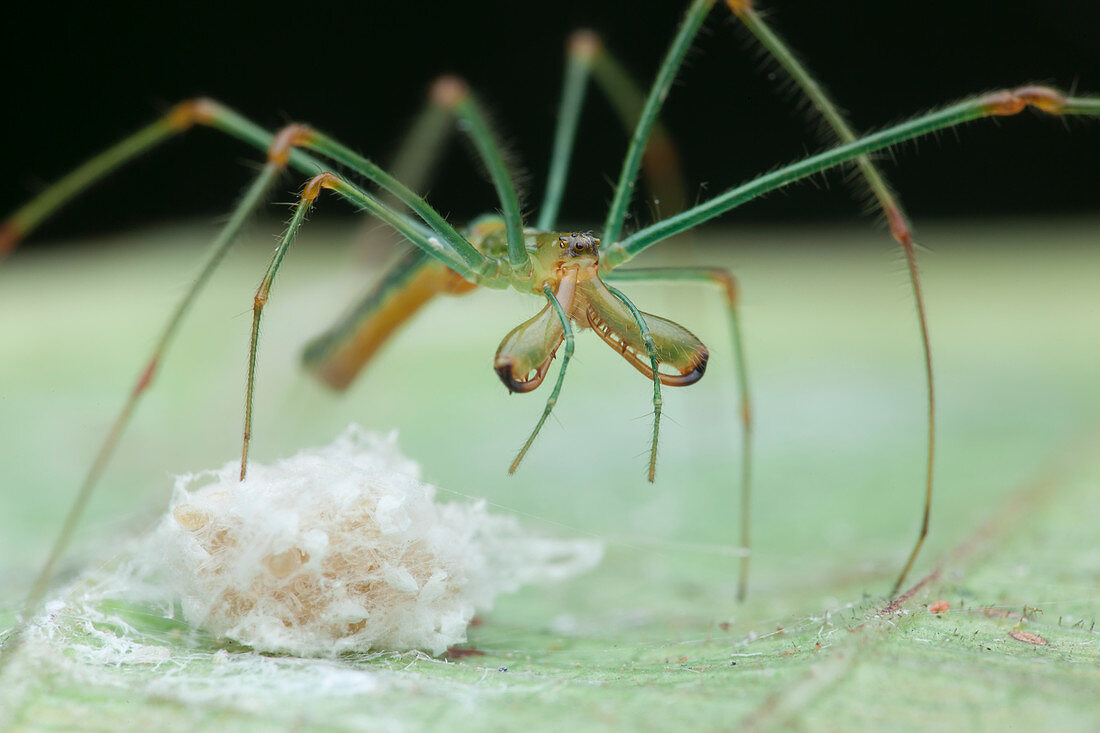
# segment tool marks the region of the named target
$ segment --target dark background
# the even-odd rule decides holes
[[[649,82],[687,2],[544,2],[231,4],[33,4],[8,13],[4,35],[7,136],[0,182],[0,209],[10,210],[79,161],[147,121],[179,99],[200,94],[214,96],[271,128],[292,120],[310,122],[376,159],[386,160],[436,74],[448,71],[465,75],[484,98],[530,177],[530,202],[541,196],[561,83],[564,40],[571,29],[591,26],[636,76]],[[1082,0],[806,2],[776,0],[766,4],[770,19],[862,129],[877,127],[975,92],[1035,81],[1100,93],[1100,3]],[[885,170],[915,218],[1096,212],[1100,203],[1100,124],[1028,116],[982,123],[901,149]],[[664,118],[679,141],[691,185],[714,192],[821,147],[807,122],[762,64],[719,2],[665,106]],[[34,236],[37,243],[187,217],[224,215],[262,156],[209,130],[198,129],[158,150],[69,207]],[[589,95],[564,210],[565,219],[590,224],[601,220],[626,141],[604,101]],[[858,218],[861,208],[836,176],[744,207],[725,221],[816,221]],[[454,144],[429,199],[458,221],[496,207],[492,191],[470,164],[461,145]],[[341,205],[325,206],[325,217],[348,215]],[[295,177],[284,184],[287,192],[301,184]]]

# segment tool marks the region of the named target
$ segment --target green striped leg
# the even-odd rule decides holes
[[[685,282],[717,285],[721,288],[726,300],[730,331],[734,354],[734,375],[738,385],[740,404],[739,414],[742,426],[742,437],[741,441],[742,459],[740,482],[740,545],[744,553],[741,559],[737,595],[738,601],[746,598],[749,575],[751,544],[751,500],[753,416],[739,310],[739,288],[733,273],[723,268],[695,267],[671,268],[645,268],[617,269],[607,274],[605,278],[616,281],[653,282]]]
[[[626,306],[631,313],[638,327],[649,358],[652,370],[652,378],[654,389],[653,397],[654,415],[648,471],[648,479],[651,483],[655,481],[655,476],[660,425],[663,403],[661,394],[656,347],[649,328],[642,314],[623,292],[605,283],[608,290]]]
[[[18,241],[59,208],[113,171],[164,140],[195,125],[212,127],[267,153],[269,163],[292,168],[311,176],[326,169],[321,162],[298,148],[308,149],[341,163],[392,194],[426,224],[428,228],[414,223],[402,214],[397,214],[417,235],[410,241],[469,279],[493,279],[494,274],[506,278],[499,264],[484,257],[452,226],[423,199],[378,166],[324,134],[302,125],[289,125],[274,135],[220,103],[206,98],[182,102],[161,119],[125,139],[56,182],[15,212],[0,227],[0,255],[14,247]]]
[[[296,149],[307,142],[314,146],[318,141],[309,129],[299,125],[289,125],[277,134],[270,133],[213,100],[197,99],[178,104],[167,115],[128,137],[78,167],[15,212],[0,228],[0,256],[11,250],[25,236],[65,204],[121,166],[169,138],[197,124],[209,125],[266,152],[269,160],[213,244],[211,251],[199,274],[171,316],[123,406],[108,431],[64,521],[62,529],[32,586],[21,615],[21,625],[6,639],[0,654],[0,666],[6,663],[10,650],[17,646],[31,615],[38,607],[60,559],[101,476],[113,454],[141,396],[147,391],[188,309],[230,249],[249,215],[260,205],[279,174],[288,166],[310,174],[323,170],[320,161]],[[371,200],[384,221],[402,233],[423,251],[441,261],[471,281],[478,281],[480,272],[499,274],[500,265],[483,257],[419,197],[392,184],[387,187],[433,226],[434,231]],[[345,153],[343,162],[357,172],[385,186],[385,174],[362,158],[349,156],[347,149],[321,136],[336,153]],[[425,210],[436,218],[424,217]]]
[[[642,113],[645,97],[637,84],[606,48],[597,34],[590,30],[579,30],[572,35],[568,43],[565,76],[550,164],[550,171],[536,227],[546,232],[555,228],[568,177],[569,166],[588,81],[591,76],[609,101],[628,135],[632,132]],[[657,218],[677,213],[687,206],[686,188],[675,146],[665,127],[656,120],[642,157],[642,172],[651,199],[655,204]]]
[[[509,468],[509,474],[515,473],[555,406],[564,381],[566,370],[574,352],[574,334],[568,317],[551,287],[547,285],[543,289],[543,293],[556,313],[563,328],[564,352],[562,362],[555,385],[546,403],[544,410],[535,427],[516,456]]]
[[[240,475],[242,481],[246,475],[248,453],[251,439],[253,415],[253,399],[260,324],[263,309],[270,295],[270,288],[286,254],[313,203],[324,189],[331,190],[350,203],[368,212],[410,239],[418,235],[415,230],[406,224],[400,214],[385,206],[373,195],[332,173],[324,172],[310,179],[302,190],[299,202],[254,298],[253,311],[253,322],[250,345]]]
[[[646,99],[631,138],[614,194],[602,231],[602,237],[605,242],[617,242],[620,238],[628,207],[632,198],[643,154],[660,110],[686,54],[706,17],[713,7],[714,0],[694,0],[689,7],[678,31],[658,71],[657,76]]]
[[[211,246],[209,253],[197,276],[169,318],[127,398],[110,427],[69,509],[45,562],[37,574],[23,606],[17,626],[0,647],[0,671],[19,644],[27,625],[38,608],[53,578],[55,570],[71,539],[90,499],[125,430],[140,399],[149,387],[191,305],[231,248],[251,214],[262,204],[282,169],[279,165],[268,163],[251,185]]]
[[[506,230],[508,250],[508,261],[513,271],[522,273],[530,271],[530,262],[525,245],[519,199],[511,172],[504,158],[503,146],[495,132],[487,114],[464,80],[454,77],[444,77],[436,81],[433,96],[437,104],[452,111],[470,137],[489,174],[498,195]]]
[[[917,312],[918,323],[924,357],[928,409],[927,456],[923,518],[917,541],[908,561],[894,584],[891,595],[898,593],[928,532],[933,488],[935,441],[935,387],[929,330],[914,242],[908,218],[884,176],[867,154],[854,160],[862,176],[885,216],[893,237],[902,248],[906,259]],[[731,10],[779,65],[788,73],[842,144],[855,142],[858,138],[843,115],[824,90],[784,42],[765,22],[753,7],[752,0],[726,0]]]
[[[641,230],[622,240],[606,245],[600,265],[608,271],[629,260],[649,247],[684,230],[689,229],[769,192],[868,154],[937,131],[986,117],[1015,115],[1029,107],[1048,114],[1100,117],[1100,97],[1069,97],[1052,88],[1039,86],[1026,86],[1015,89],[988,93],[915,118],[776,170],[725,192],[680,214]],[[926,509],[917,541],[895,585],[900,585],[911,568],[927,534],[930,511]]]
[[[1039,86],[1024,86],[1016,89],[987,93],[920,116],[775,170],[726,191],[677,215],[642,229],[616,242],[609,240],[601,246],[601,269],[608,271],[628,261],[655,244],[725,213],[756,198],[816,174],[852,161],[863,155],[886,149],[903,142],[982,118],[1014,115],[1029,107],[1051,114],[1100,117],[1100,97],[1069,97],[1052,88]]]
[[[425,191],[453,129],[453,115],[451,109],[442,104],[443,96],[440,89],[447,81],[446,76],[433,84],[427,100],[414,119],[409,130],[404,136],[387,167],[395,179],[403,183],[410,189],[417,192]],[[372,234],[375,229],[373,217],[367,217],[361,226],[357,239],[361,248],[365,250],[372,249]],[[402,211],[404,207],[397,197],[383,190],[378,199],[386,206]]]

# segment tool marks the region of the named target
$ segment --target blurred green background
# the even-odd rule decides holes
[[[516,476],[505,469],[541,411],[546,391],[510,397],[489,366],[502,335],[540,307],[533,297],[491,291],[437,301],[403,331],[342,399],[313,384],[297,367],[299,350],[375,277],[378,263],[351,245],[356,230],[315,217],[293,247],[267,307],[261,344],[253,459],[265,462],[332,439],[350,421],[377,430],[399,429],[403,448],[447,498],[482,497],[544,533],[600,536],[609,550],[602,566],[584,578],[503,598],[471,633],[471,647],[485,653],[447,663],[402,654],[309,663],[272,659],[271,679],[256,683],[251,702],[155,686],[165,674],[205,676],[218,655],[211,640],[187,647],[154,623],[150,632],[175,664],[112,667],[10,666],[35,672],[0,697],[15,729],[100,729],[119,717],[172,730],[213,723],[244,729],[329,727],[531,729],[729,729],[739,722],[816,730],[1029,727],[1095,730],[1100,637],[1090,629],[1100,604],[1100,550],[1096,544],[1100,329],[1098,219],[1030,219],[920,225],[921,256],[939,391],[937,491],[931,538],[910,580],[916,582],[943,561],[945,570],[895,612],[882,615],[886,593],[917,532],[923,483],[925,403],[920,343],[904,264],[885,233],[838,226],[707,229],[694,240],[660,248],[640,264],[722,264],[739,275],[757,429],[754,568],[748,604],[734,603],[739,428],[723,306],[717,294],[699,286],[627,286],[639,308],[680,321],[706,341],[712,354],[707,376],[692,388],[668,389],[657,483],[644,481],[651,385],[591,334],[582,334],[557,411]],[[195,272],[210,226],[142,230],[75,248],[26,249],[0,267],[0,502],[4,627],[42,559],[104,432],[143,363],[162,323]],[[220,466],[238,453],[251,302],[280,224],[256,222],[198,304],[126,436],[66,558],[66,578],[117,550],[121,538],[147,527],[166,505],[173,474]],[[377,673],[387,691],[346,696],[311,684],[279,688],[271,680],[335,670]],[[1050,642],[1038,647],[1008,636],[1018,625]],[[935,599],[953,604],[944,617],[923,610]]]

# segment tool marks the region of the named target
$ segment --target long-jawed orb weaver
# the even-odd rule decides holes
[[[1100,116],[1100,98],[1067,95],[1046,86],[1027,86],[978,95],[864,136],[855,133],[826,94],[747,0],[692,0],[647,94],[640,91],[590,32],[578,32],[571,40],[546,192],[533,227],[526,226],[512,177],[483,107],[464,82],[446,77],[435,84],[426,110],[411,130],[391,174],[315,128],[293,123],[272,134],[216,101],[198,98],[176,105],[167,114],[84,163],[14,213],[0,228],[0,258],[60,207],[107,174],[165,140],[196,125],[210,126],[266,153],[266,162],[216,239],[201,272],[173,312],[92,465],[23,610],[25,620],[42,598],[58,561],[142,394],[147,390],[188,309],[233,244],[245,221],[267,198],[279,176],[289,168],[309,178],[254,300],[241,463],[242,479],[247,469],[259,325],[273,280],[290,245],[322,191],[328,190],[393,228],[416,248],[378,281],[357,307],[305,350],[306,367],[335,389],[346,387],[397,327],[437,294],[461,294],[479,286],[532,293],[546,301],[540,313],[509,332],[497,351],[493,366],[510,391],[527,392],[539,387],[559,351],[562,364],[540,419],[510,467],[515,471],[556,403],[574,347],[574,330],[590,328],[652,382],[654,415],[647,477],[654,480],[662,405],[661,387],[691,385],[705,373],[708,355],[706,347],[684,326],[642,312],[611,281],[671,280],[707,283],[721,287],[728,307],[741,398],[741,562],[738,595],[744,597],[748,579],[752,421],[737,309],[738,293],[733,274],[718,268],[625,269],[621,267],[646,249],[769,192],[838,166],[852,164],[871,190],[907,260],[925,358],[928,393],[927,469],[921,530],[891,593],[900,589],[927,535],[933,483],[935,404],[931,353],[914,243],[906,215],[869,155],[894,145],[981,118],[1014,115],[1029,107],[1048,114]],[[690,207],[685,205],[674,156],[657,116],[689,48],[715,4],[724,4],[796,83],[839,140],[838,146],[776,169]],[[630,131],[630,142],[605,220],[598,232],[558,232],[556,225],[584,97],[591,79],[607,96]],[[497,191],[500,214],[482,217],[460,231],[415,192],[441,138],[455,122],[470,138]],[[644,172],[650,192],[676,213],[630,233],[623,229],[639,175]],[[366,179],[378,188],[369,191],[329,169],[338,167]]]

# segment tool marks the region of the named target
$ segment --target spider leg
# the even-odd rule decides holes
[[[605,95],[629,135],[641,116],[645,98],[638,85],[607,49],[597,34],[590,30],[577,30],[568,41],[565,78],[544,198],[540,207],[537,228],[544,231],[552,230],[556,224],[567,180],[574,141],[589,78],[593,78],[601,92]],[[642,156],[642,170],[650,197],[658,206],[658,218],[677,213],[687,206],[686,188],[676,148],[665,126],[656,120]]]
[[[426,101],[414,119],[408,132],[404,135],[387,167],[393,177],[414,191],[423,192],[430,183],[432,173],[450,137],[453,126],[453,113],[441,103],[439,88],[446,81],[445,76],[433,84]],[[379,200],[388,207],[404,212],[405,208],[397,197],[383,189],[379,193]],[[364,249],[369,249],[373,220],[368,216],[360,230],[359,239]]]
[[[740,544],[745,554],[741,558],[737,596],[740,601],[746,597],[748,584],[751,546],[751,499],[753,414],[752,410],[739,311],[739,287],[733,274],[728,269],[707,267],[663,267],[648,268],[617,269],[606,274],[605,279],[616,281],[651,282],[667,282],[671,281],[719,285],[725,297],[729,319],[730,335],[734,353],[734,370],[739,389],[740,405],[739,413],[742,426],[742,462],[740,480]]]
[[[897,595],[927,533],[931,509],[933,486],[935,443],[935,387],[929,330],[914,242],[908,218],[881,172],[867,154],[854,159],[857,167],[884,214],[892,235],[902,249],[906,260],[915,302],[924,358],[926,384],[928,399],[927,460],[922,528],[910,558],[894,585],[890,595]],[[753,7],[753,0],[726,0],[728,6],[772,57],[792,78],[840,141],[845,144],[855,142],[858,137],[826,92],[779,36],[773,31]]]
[[[765,194],[810,176],[904,141],[986,117],[1015,115],[1029,107],[1048,114],[1100,117],[1100,97],[1069,97],[1050,87],[1026,86],[1015,89],[987,93],[923,115],[773,171],[716,196],[680,214],[645,228],[618,242],[612,242],[605,246],[600,266],[608,271],[632,258],[654,244]],[[930,510],[931,480],[926,485],[925,509],[917,541],[900,574],[892,594],[895,594],[914,563],[928,532]],[[915,267],[911,264],[911,277],[916,281]],[[918,288],[918,304],[923,308]],[[930,403],[930,414],[935,404]]]
[[[102,474],[110,460],[141,397],[151,385],[156,372],[189,308],[226,255],[249,217],[264,201],[267,194],[285,166],[282,152],[294,144],[293,134],[289,133],[273,137],[267,163],[249,188],[216,238],[199,273],[171,315],[123,405],[110,427],[64,519],[62,527],[33,583],[23,606],[18,625],[0,648],[0,668],[5,664],[11,650],[17,646],[31,617],[41,602],[53,577],[55,569],[69,542]]]
[[[503,146],[487,114],[464,80],[448,75],[436,81],[433,92],[437,104],[451,111],[457,118],[462,128],[470,137],[491,178],[500,202],[507,235],[508,261],[514,272],[526,272],[530,270],[530,261],[526,249],[520,203],[511,172],[504,158]]]
[[[274,135],[227,107],[210,99],[197,99],[180,103],[160,120],[124,139],[104,153],[96,156],[45,190],[15,212],[0,227],[0,256],[14,248],[18,241],[29,233],[49,215],[111,172],[172,135],[199,124],[212,127],[261,150],[280,148],[277,163],[312,176],[324,170],[322,162],[296,148],[307,149],[335,160],[388,191],[414,212],[436,236],[420,236],[412,240],[415,244],[471,280],[500,275],[500,263],[485,257],[423,199],[374,163],[320,132],[303,125],[291,125]],[[279,136],[293,136],[293,145],[281,145]],[[424,235],[424,227],[416,225]]]
[[[299,202],[276,250],[266,273],[254,297],[252,330],[245,404],[244,429],[240,477],[246,478],[247,458],[251,437],[255,371],[262,311],[268,300],[271,286],[286,254],[312,205],[324,189],[331,190],[352,204],[362,208],[394,228],[403,235],[413,241],[422,236],[405,222],[399,214],[385,206],[373,195],[330,172],[325,172],[315,176],[307,182],[300,195]]]
[[[323,169],[320,162],[297,148],[308,147],[334,158],[390,191],[429,224],[430,229],[379,203],[375,198],[352,187],[328,186],[398,230],[425,253],[446,264],[469,281],[503,286],[500,262],[484,257],[425,202],[364,157],[355,155],[344,146],[302,125],[290,125],[273,135],[215,101],[201,99],[180,103],[172,112],[80,166],[19,209],[0,226],[0,256],[14,248],[17,242],[56,210],[109,173],[169,137],[198,123],[212,126],[267,152],[267,163],[220,234],[199,275],[172,314],[135,385],[108,432],[64,522],[61,531],[32,586],[21,615],[23,625],[41,602],[58,563],[92,494],[123,433],[140,398],[152,383],[155,372],[192,302],[228,252],[249,215],[263,202],[265,193],[285,168],[290,167],[313,174]],[[19,626],[0,646],[0,667],[6,662],[8,650],[19,644],[25,626]]]
[[[608,291],[622,302],[631,313],[638,327],[650,361],[654,390],[653,395],[654,417],[648,471],[648,479],[651,483],[655,480],[655,476],[660,423],[663,404],[660,387],[659,368],[656,346],[648,325],[642,314],[624,293],[610,285],[606,285]]]
[[[686,54],[703,23],[713,6],[715,0],[694,0],[688,9],[677,33],[658,71],[657,76],[646,99],[634,130],[602,231],[604,242],[617,242],[620,238],[628,207],[634,191],[638,172],[646,146],[660,110]]]
[[[574,352],[574,334],[568,317],[552,288],[547,285],[542,291],[554,310],[562,326],[565,348],[561,365],[555,385],[547,400],[544,410],[535,427],[516,456],[509,468],[509,474],[515,473],[555,406],[564,381],[566,370]]]
[[[1050,114],[1100,117],[1100,97],[1070,97],[1050,87],[1025,86],[1014,89],[992,92],[970,98],[865,136],[854,142],[841,145],[764,174],[744,184],[730,189],[679,214],[644,228],[617,242],[608,242],[601,246],[601,268],[606,271],[623,264],[654,244],[723,214],[751,200],[819,173],[855,160],[861,156],[891,147],[900,143],[982,118],[1016,115],[1028,107]]]
[[[392,334],[438,294],[460,295],[469,292],[474,286],[460,275],[437,260],[418,252],[410,252],[388,267],[381,277],[353,307],[330,328],[307,345],[303,357],[303,364],[331,388],[341,390],[348,386]],[[452,76],[442,76],[432,84],[427,101],[394,159],[392,176],[415,191],[423,187],[446,140],[463,97],[469,93],[465,83]],[[488,122],[483,120],[481,146],[477,151],[484,163],[489,155],[504,163]],[[377,196],[381,202],[392,207],[402,207],[400,201],[383,189]],[[501,179],[507,197],[511,178],[505,174]],[[467,110],[467,114],[483,114],[476,106]]]

